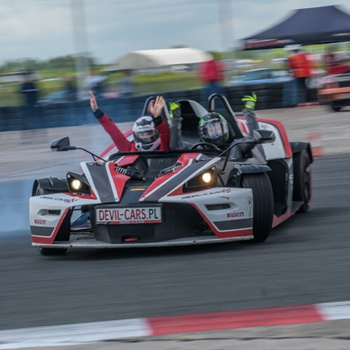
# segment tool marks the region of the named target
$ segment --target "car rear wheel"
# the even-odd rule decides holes
[[[253,193],[253,234],[255,242],[264,242],[268,237],[270,233],[272,227],[273,215],[273,193],[270,181],[266,173],[260,173],[256,174],[247,174],[243,175],[242,182],[242,187],[247,188],[251,188]]]
[[[294,172],[293,197],[293,201],[302,201],[303,203],[299,209],[297,213],[304,213],[309,209],[312,195],[312,191],[311,184],[312,184],[311,163],[309,155],[305,149],[293,156]]]

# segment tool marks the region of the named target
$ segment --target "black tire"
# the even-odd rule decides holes
[[[331,109],[336,112],[339,112],[341,110],[341,106],[338,105],[333,103],[332,105],[331,103]]]
[[[37,185],[34,191],[33,190],[33,195],[35,196],[46,195],[44,194],[49,194],[49,191],[46,190],[39,185],[41,184],[37,184]]]
[[[311,163],[309,153],[305,149],[293,156],[294,177],[293,192],[293,201],[302,201],[303,203],[297,212],[302,213],[306,212],[309,209],[312,196],[312,182]]]
[[[45,189],[39,184],[41,183],[36,182],[35,186],[36,186],[33,190],[33,196],[37,196],[49,194],[57,193],[57,190],[56,192],[52,190]]]
[[[268,237],[270,233],[272,226],[274,206],[273,193],[271,184],[269,179],[266,173],[259,173],[255,174],[244,174],[242,180],[242,187],[247,188],[251,188],[253,192],[253,234],[255,242],[264,242]]]
[[[67,248],[44,248],[40,247],[39,250],[40,254],[46,256],[62,256],[66,254],[67,250]]]

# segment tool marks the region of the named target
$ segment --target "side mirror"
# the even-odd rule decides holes
[[[50,147],[52,151],[67,151],[73,149],[75,149],[75,147],[71,147],[70,145],[70,141],[69,137],[65,137],[63,138],[57,139],[53,141],[52,142]]]
[[[254,130],[253,131],[253,138],[260,143],[270,143],[275,141],[276,137],[273,131],[261,129],[256,129]]]

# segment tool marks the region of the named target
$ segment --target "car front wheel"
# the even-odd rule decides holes
[[[256,174],[247,174],[243,175],[242,182],[242,186],[245,188],[251,188],[253,193],[253,234],[255,242],[264,242],[268,237],[270,233],[272,227],[273,215],[273,193],[270,181],[266,173],[260,173]]]
[[[302,151],[294,155],[293,159],[294,169],[293,199],[295,201],[301,201],[302,204],[298,211],[300,213],[304,213],[309,209],[312,195],[312,189],[311,185],[312,183],[311,168],[311,164],[309,155],[306,150],[302,150]]]
[[[266,173],[256,173],[254,174],[243,174],[241,182],[241,187],[246,188],[251,188],[253,195],[253,240],[256,242],[264,242],[269,236],[272,226],[274,207],[273,193],[271,184],[269,178]],[[237,186],[235,178],[232,178],[227,185],[232,186]]]

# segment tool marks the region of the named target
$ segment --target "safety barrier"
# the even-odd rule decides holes
[[[31,115],[28,115],[23,107],[4,107],[0,108],[0,131],[49,128],[55,127],[76,126],[97,123],[91,111],[89,100],[85,100],[72,103],[62,103],[51,105],[44,105],[36,107]],[[235,87],[222,87],[220,92],[224,94],[235,112],[241,111],[243,107],[242,97],[247,94],[251,94],[253,90],[258,96],[257,110],[262,109],[268,109],[288,107],[292,106],[288,100],[288,84],[282,83],[250,85]],[[98,99],[99,107],[116,122],[134,121],[142,112],[144,102],[148,96],[137,96],[126,99],[118,98]],[[206,108],[208,95],[205,89],[199,89],[197,90],[190,90],[161,93],[165,98],[173,100],[182,99],[191,99],[199,102]],[[312,91],[311,101],[317,101],[316,91]]]

